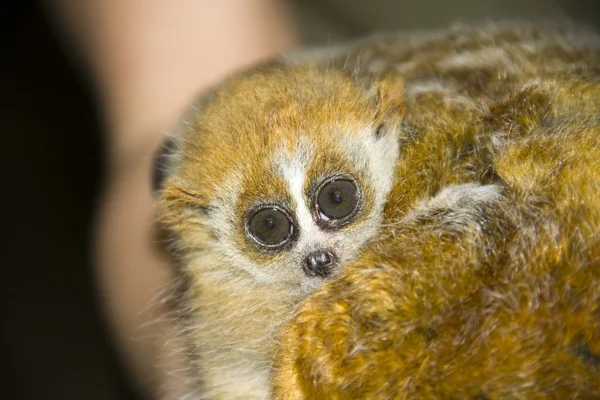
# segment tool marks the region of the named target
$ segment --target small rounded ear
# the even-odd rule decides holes
[[[177,141],[175,136],[168,136],[163,142],[160,147],[156,150],[153,161],[152,170],[152,187],[154,194],[158,194],[163,189],[165,181],[172,171],[173,167],[173,159],[175,152],[177,149]]]
[[[388,75],[379,79],[375,86],[378,106],[384,119],[388,119],[393,123],[399,123],[403,118],[405,110],[404,95],[404,79],[399,76],[393,75]]]
[[[394,125],[399,124],[402,120],[405,112],[404,93],[404,79],[396,75],[386,75],[388,76],[378,77],[370,81],[367,86],[367,93],[373,100],[374,105],[378,108],[379,123],[388,123]]]

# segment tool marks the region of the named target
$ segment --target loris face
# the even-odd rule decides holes
[[[250,277],[258,282],[277,283],[309,289],[325,278],[336,273],[343,264],[357,257],[359,252],[376,234],[381,223],[383,207],[392,185],[398,150],[398,124],[401,114],[401,84],[383,81],[368,85],[358,84],[350,77],[335,71],[320,71],[315,68],[271,68],[234,78],[203,100],[185,122],[162,194],[161,217],[175,234],[178,246],[192,271],[208,268]]]

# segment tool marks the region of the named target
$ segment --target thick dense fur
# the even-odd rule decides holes
[[[235,76],[202,98],[185,118],[162,192],[158,214],[173,238],[172,246],[188,289],[182,297],[181,337],[187,356],[190,384],[180,390],[188,398],[369,399],[415,399],[600,398],[600,39],[594,33],[567,24],[456,27],[445,32],[380,36],[353,44],[293,57]],[[363,191],[360,215],[352,225],[327,232],[315,223],[310,207],[313,187],[333,172],[353,175]],[[244,223],[248,210],[262,202],[276,202],[289,209],[301,229],[294,246],[278,253],[258,251],[245,236]],[[307,252],[319,246],[337,249],[341,263],[326,280],[305,276],[300,265]]]
[[[410,36],[395,35],[378,37],[339,51],[326,63],[357,71],[360,76],[395,74],[404,77],[406,109],[395,185],[389,196],[381,238],[303,303],[295,317],[283,328],[273,379],[277,399],[467,399],[600,398],[600,38],[593,33],[567,24],[460,27],[441,33]]]

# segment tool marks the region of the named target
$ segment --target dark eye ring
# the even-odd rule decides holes
[[[355,180],[345,177],[333,177],[322,182],[317,188],[313,197],[313,208],[316,215],[317,221],[329,228],[339,228],[353,221],[361,208],[362,192],[359,186]]]
[[[295,223],[290,213],[282,207],[275,205],[264,205],[251,211],[246,219],[246,235],[252,242],[260,248],[266,250],[280,250],[290,243],[296,235]]]

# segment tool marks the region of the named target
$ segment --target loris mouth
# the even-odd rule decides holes
[[[326,278],[330,276],[338,262],[338,259],[334,252],[327,250],[318,250],[310,253],[305,259],[303,265],[303,270],[308,277],[315,277]]]

